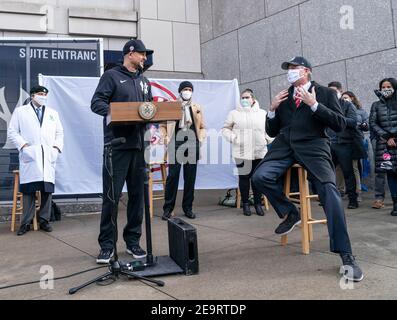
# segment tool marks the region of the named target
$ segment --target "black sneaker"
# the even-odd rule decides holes
[[[113,257],[114,253],[112,249],[111,250],[107,249],[101,249],[96,261],[98,265],[99,264],[107,264],[109,263],[111,258]]]
[[[286,219],[276,228],[275,233],[279,235],[285,235],[289,233],[293,230],[295,226],[300,224],[301,222],[300,214],[298,212],[292,211],[288,214],[288,215]]]
[[[127,246],[127,248],[126,252],[131,255],[136,259],[145,258],[147,254],[139,245],[136,245],[129,248]]]
[[[359,282],[363,280],[364,276],[361,269],[355,260],[355,258],[352,254],[344,253],[345,254],[340,254],[342,261],[343,265],[341,267],[341,273],[343,273],[343,277],[348,280],[350,281]]]

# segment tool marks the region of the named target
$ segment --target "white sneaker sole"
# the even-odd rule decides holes
[[[344,272],[343,277],[343,278],[349,281],[356,282],[360,282],[364,279],[364,275],[360,276],[362,277],[358,279],[355,279],[351,277],[349,277],[349,273],[345,274]],[[343,271],[347,271],[347,269],[342,266],[343,270]]]
[[[279,234],[276,234],[280,236],[286,235],[293,231],[293,230],[295,227],[296,226],[301,224],[301,220],[298,221],[287,231],[283,233]]]
[[[364,279],[364,275],[362,275],[360,279],[356,279],[349,277],[345,275],[342,276],[346,279],[346,280],[356,282],[360,282]]]
[[[113,253],[112,253],[109,259],[97,259],[96,262],[98,264],[108,264],[113,256],[115,254]]]
[[[148,255],[147,254],[141,255],[135,255],[131,250],[127,249],[126,252],[131,255],[136,259],[139,259],[144,258]]]

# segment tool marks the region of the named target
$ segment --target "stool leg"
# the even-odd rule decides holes
[[[299,183],[300,195],[301,217],[302,237],[302,249],[304,254],[309,254],[310,252],[309,235],[308,220],[308,216],[307,197],[309,192],[308,191],[306,182],[305,177],[305,169],[303,168],[298,168]]]
[[[281,238],[281,244],[282,246],[286,246],[288,243],[288,235],[283,235]]]
[[[312,221],[311,201],[311,198],[309,197],[306,198],[307,204],[308,221]],[[309,240],[311,243],[314,239],[313,232],[313,225],[311,224],[308,225],[309,236]],[[307,172],[305,169],[305,177],[306,185],[306,189],[308,193],[308,196],[310,196],[310,191],[308,182],[307,177]]]
[[[264,204],[266,211],[269,211],[269,204],[268,200],[266,196],[264,196],[263,199]]]
[[[163,191],[165,194],[166,182],[167,175],[166,168],[166,164],[162,164],[160,165],[162,178],[163,186]]]
[[[236,205],[237,209],[240,209],[241,205],[241,195],[240,190],[241,189],[237,188],[236,195]]]
[[[13,232],[15,231],[16,215],[17,203],[18,185],[19,184],[17,180],[18,178],[15,174],[14,177],[14,181],[13,198],[13,202],[11,220],[11,232]]]
[[[41,196],[40,192],[36,192],[35,198],[36,196],[35,203],[35,213],[33,219],[33,227],[34,231],[37,231],[38,229],[37,214],[40,209],[41,205]]]

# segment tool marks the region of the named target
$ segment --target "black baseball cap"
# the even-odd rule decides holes
[[[31,95],[42,92],[43,93],[48,94],[48,92],[49,92],[47,88],[43,86],[38,85],[33,87],[30,90],[30,95]]]
[[[289,66],[291,65],[298,66],[302,66],[312,70],[312,66],[308,60],[303,57],[299,56],[294,57],[294,58],[287,62],[282,63],[281,67],[282,67],[283,70],[288,70]]]
[[[141,40],[136,39],[134,40],[130,40],[124,45],[123,50],[123,55],[125,55],[131,52],[145,52],[148,54],[153,54],[154,51],[146,48],[144,44]]]

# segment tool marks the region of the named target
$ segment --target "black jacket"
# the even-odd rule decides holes
[[[358,115],[357,117],[356,107],[351,103],[343,99],[339,99],[340,107],[341,105],[341,110],[346,120],[346,126],[345,130],[343,130],[337,133],[332,130],[328,128],[327,131],[331,139],[331,143],[337,143],[341,144],[352,143],[354,139],[353,132],[357,127]]]
[[[266,161],[283,159],[287,157],[293,156],[299,161],[318,179],[322,182],[331,182],[335,183],[334,167],[332,161],[329,138],[325,131],[328,126],[336,132],[342,131],[346,126],[346,121],[342,113],[336,92],[330,89],[313,82],[309,90],[311,92],[314,85],[319,106],[314,113],[309,106],[303,103],[297,109],[293,97],[294,86],[289,87],[289,98],[281,104],[276,111],[276,117],[272,119],[267,118],[266,129],[268,134],[272,137],[276,137],[263,161],[264,166]]]
[[[347,125],[345,129],[340,132],[336,133],[332,130],[328,129],[327,132],[330,136],[331,140],[331,148],[333,144],[349,144],[348,148],[351,150],[351,155],[352,159],[361,159],[367,157],[367,153],[364,146],[363,136],[357,125],[359,120],[356,107],[351,103],[343,99],[339,100],[342,112],[346,120]]]
[[[129,102],[152,101],[151,87],[149,81],[140,72],[132,73],[127,70],[124,66],[120,65],[105,72],[100,79],[99,83],[91,101],[91,110],[99,115],[104,117],[103,125],[104,129],[104,143],[109,143],[113,138],[126,137],[126,143],[114,149],[138,149],[143,150],[144,146],[144,134],[146,126],[145,124],[122,125],[112,126],[106,126],[106,120],[111,102]]]
[[[384,171],[379,167],[383,161],[383,155],[387,149],[392,156],[393,171],[397,172],[397,148],[388,148],[387,141],[391,138],[397,138],[397,94],[394,94],[394,96],[386,101],[378,101],[374,103],[371,108],[370,121],[370,127],[373,132],[376,139],[375,164],[375,171],[380,172]]]

